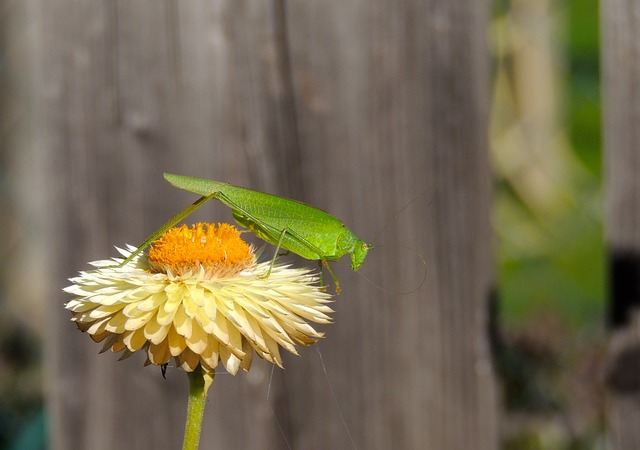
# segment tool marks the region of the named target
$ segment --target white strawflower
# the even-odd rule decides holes
[[[96,342],[104,342],[103,351],[123,352],[124,358],[139,350],[147,351],[148,364],[166,365],[173,357],[178,365],[190,373],[201,366],[204,371],[212,373],[220,360],[228,372],[235,375],[239,368],[249,370],[253,351],[269,362],[282,366],[279,346],[297,355],[295,345],[311,345],[324,335],[306,322],[330,323],[330,296],[320,289],[317,276],[309,270],[275,264],[267,277],[271,262],[257,263],[253,249],[240,238],[240,232],[231,225],[197,224],[190,228],[185,226],[170,229],[154,243],[147,256],[140,254],[122,268],[114,266],[124,260],[120,258],[91,262],[95,269],[81,272],[64,291],[76,297],[65,305],[73,314],[72,320]],[[128,246],[126,250],[117,249],[126,259],[136,248]]]

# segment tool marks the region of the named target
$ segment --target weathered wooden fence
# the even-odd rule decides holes
[[[120,363],[112,354],[97,355],[98,347],[75,329],[62,305],[64,280],[93,260],[115,254],[112,245],[137,242],[194,198],[169,187],[161,178],[164,171],[222,180],[306,201],[334,213],[365,239],[371,239],[391,219],[358,276],[343,262],[337,269],[344,291],[335,301],[335,324],[326,327],[327,338],[297,358],[287,358],[285,371],[258,362],[248,375],[218,376],[210,392],[201,448],[292,449],[360,448],[365,449],[493,449],[498,447],[497,397],[488,343],[488,305],[494,276],[489,218],[491,179],[487,155],[488,61],[485,39],[490,2],[453,0],[288,1],[224,0],[198,1],[106,1],[34,0],[28,3],[36,27],[33,61],[37,85],[34,114],[37,120],[35,170],[41,169],[47,228],[51,295],[48,299],[47,375],[53,449],[176,448],[180,446],[186,402],[186,376],[171,369],[165,382],[156,368],[142,368],[142,355]],[[391,292],[411,291],[419,282],[425,269],[416,252],[426,259],[426,283],[408,295],[393,295],[374,287],[368,278]],[[229,217],[224,208],[209,206],[200,216],[215,220]],[[416,201],[394,220],[393,215],[412,199]]]

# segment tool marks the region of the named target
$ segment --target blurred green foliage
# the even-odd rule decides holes
[[[552,53],[560,56],[549,65],[557,71],[559,96],[557,109],[561,131],[550,130],[565,137],[567,157],[557,159],[564,165],[557,173],[547,173],[548,181],[558,198],[552,207],[545,207],[529,200],[538,194],[527,195],[526,189],[536,189],[530,184],[523,188],[515,174],[498,173],[494,222],[498,238],[499,276],[498,284],[501,301],[501,317],[508,324],[521,323],[536,317],[541,310],[554,312],[569,326],[579,329],[585,327],[593,329],[602,326],[605,295],[605,268],[601,198],[602,164],[599,83],[598,9],[596,0],[572,0],[568,2],[549,2],[549,15],[560,16],[558,30]],[[514,55],[499,55],[498,67],[508,71],[509,84],[519,84],[517,71],[510,70]],[[500,0],[495,9],[498,18],[510,17],[514,3],[522,9],[523,0]],[[551,172],[544,164],[553,164],[552,160],[541,162],[539,154],[533,156],[530,165],[538,165],[541,172]],[[528,120],[527,111],[517,111],[523,122]],[[562,138],[551,136],[555,143]],[[502,154],[508,154],[509,149],[503,149]],[[519,99],[515,98],[512,103],[518,104]],[[548,156],[554,157],[552,148]]]
[[[568,30],[567,53],[569,62],[568,73],[568,112],[567,116],[572,146],[576,154],[596,178],[602,179],[600,88],[599,81],[599,9],[597,0],[570,0],[567,6],[567,25]]]

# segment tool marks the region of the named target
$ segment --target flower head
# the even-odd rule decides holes
[[[306,322],[330,323],[330,296],[320,289],[317,278],[310,270],[275,264],[269,274],[270,262],[257,263],[253,249],[240,238],[240,232],[231,225],[196,224],[192,227],[172,228],[153,244],[147,257],[139,254],[123,267],[114,266],[124,260],[119,258],[91,262],[95,269],[81,272],[64,291],[76,297],[65,305],[73,314],[72,320],[96,342],[104,342],[103,351],[123,352],[122,359],[141,349],[147,351],[147,364],[167,364],[173,358],[185,371],[194,371],[200,364],[205,371],[213,371],[220,360],[229,373],[236,374],[239,368],[249,370],[253,351],[269,362],[282,366],[279,346],[297,355],[295,345],[311,345],[324,335]],[[129,245],[126,250],[117,249],[126,258],[137,249]]]

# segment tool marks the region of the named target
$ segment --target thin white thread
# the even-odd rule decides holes
[[[329,378],[328,374],[321,352],[318,344],[316,344],[316,349],[319,356],[320,360],[326,380],[332,395],[336,408],[338,411],[341,421],[344,426],[351,443],[353,449],[359,449],[355,442],[351,433],[349,427],[338,402],[337,397],[332,384]]]
[[[293,450],[280,423],[277,417],[272,405],[268,401],[270,396],[271,386],[273,381],[273,377],[275,369],[275,366],[272,366],[271,374],[270,374],[268,386],[267,391],[266,399],[270,409],[273,417],[276,423],[277,427],[280,432],[282,437],[285,442],[288,449]]]

